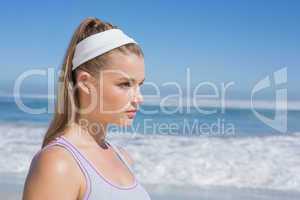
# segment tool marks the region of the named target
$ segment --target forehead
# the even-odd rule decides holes
[[[104,72],[108,72],[109,73],[104,73],[117,78],[125,77],[128,78],[132,78],[137,80],[141,80],[144,79],[145,75],[145,70],[144,61],[143,57],[138,56],[134,54],[127,55],[117,53],[119,54],[114,54],[110,55],[110,60],[104,68],[102,68]]]

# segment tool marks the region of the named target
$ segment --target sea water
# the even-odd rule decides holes
[[[256,117],[251,109],[245,108],[228,108],[223,112],[217,108],[204,108],[208,111],[216,111],[209,114],[200,112],[192,106],[189,110],[177,109],[173,106],[163,107],[156,105],[142,105],[132,126],[126,128],[113,126],[109,127],[108,138],[117,144],[126,148],[135,160],[134,169],[139,180],[151,193],[154,199],[250,199],[300,199],[300,111],[296,109],[289,110],[287,116],[287,131],[283,133],[274,129],[261,121]],[[0,185],[18,185],[20,191],[33,156],[40,148],[43,137],[51,119],[53,113],[32,114],[26,113],[18,106],[13,98],[0,97]],[[47,99],[28,98],[23,100],[24,105],[33,108],[40,108],[47,107],[48,103]],[[270,118],[274,115],[274,110],[261,108],[258,112]],[[3,186],[0,193],[4,195],[5,191]]]

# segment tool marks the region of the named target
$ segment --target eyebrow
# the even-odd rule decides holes
[[[131,82],[137,82],[136,79],[132,78],[123,77],[118,80],[124,80],[124,79]],[[145,77],[144,79],[139,83],[143,83],[145,81]]]

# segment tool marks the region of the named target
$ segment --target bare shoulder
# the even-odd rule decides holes
[[[38,154],[32,159],[29,171],[25,182],[23,194],[23,200],[48,199],[59,199],[73,200],[77,198],[80,187],[79,180],[79,176],[76,172],[76,164],[69,152],[61,147],[57,146],[52,146],[49,148],[45,149]]]
[[[132,157],[128,151],[124,148],[118,145],[117,147],[120,151],[121,153],[125,158],[128,163],[128,164],[132,166],[134,163],[134,161]]]

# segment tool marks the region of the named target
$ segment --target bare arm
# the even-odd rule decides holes
[[[54,200],[76,200],[80,189],[80,184],[78,180],[78,176],[74,172],[74,159],[73,161],[69,154],[68,156],[66,151],[59,147],[55,146],[47,149],[42,152],[32,160],[29,172],[26,178],[23,193],[23,200]]]

